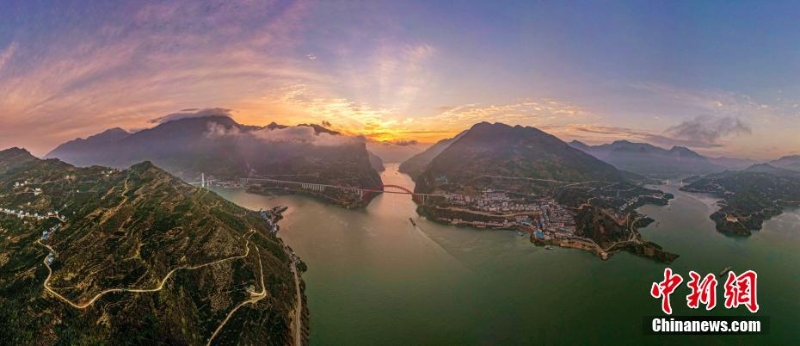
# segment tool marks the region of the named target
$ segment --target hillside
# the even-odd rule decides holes
[[[215,343],[285,345],[292,341],[293,311],[302,293],[295,290],[294,264],[290,250],[273,234],[259,214],[239,207],[206,190],[192,187],[146,161],[122,171],[103,167],[78,168],[54,159],[38,160],[22,149],[0,151],[0,236],[4,240],[0,245],[0,325],[3,344],[144,344],[156,341],[168,344],[205,344],[213,337]]]
[[[800,155],[791,155],[789,156],[785,156],[771,162],[769,164],[778,167],[792,170],[796,171],[800,171]]]
[[[371,188],[381,185],[380,176],[373,167],[364,142],[352,137],[346,137],[317,125],[284,126],[273,123],[264,127],[244,126],[225,116],[210,116],[169,121],[155,127],[124,136],[117,136],[112,139],[100,135],[63,144],[47,154],[47,158],[56,158],[80,166],[99,165],[121,168],[146,160],[187,181],[200,181],[201,174],[218,180],[235,182],[240,177],[276,177],[284,180]],[[343,196],[332,196],[333,192],[318,192],[319,197],[342,200]]]
[[[385,171],[385,167],[382,158],[375,154],[371,152],[368,152],[370,165],[374,170],[378,172],[382,172]]]
[[[800,172],[785,169],[766,164],[757,164],[742,171],[734,172],[729,171],[705,176],[683,187],[682,190],[692,192],[709,193],[721,199],[720,209],[710,216],[716,223],[717,230],[725,234],[749,236],[754,231],[761,230],[764,221],[781,214],[786,207],[795,207],[800,205]]]
[[[412,179],[416,179],[427,167],[428,164],[437,156],[454,142],[463,136],[468,131],[463,131],[453,138],[441,140],[425,150],[424,151],[413,156],[400,164],[399,171],[409,175]]]
[[[707,158],[687,148],[675,146],[668,150],[645,143],[635,143],[623,140],[607,144],[595,146],[590,146],[578,141],[571,141],[570,145],[613,165],[619,169],[650,176],[659,177],[672,177],[682,175],[715,173],[724,171],[725,167],[712,162]]]

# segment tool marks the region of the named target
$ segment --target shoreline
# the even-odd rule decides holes
[[[606,261],[619,251],[626,251],[632,254],[662,263],[669,264],[679,257],[679,255],[664,251],[662,247],[649,241],[642,240],[636,224],[642,220],[651,220],[642,227],[646,227],[655,220],[648,218],[639,218],[631,224],[632,230],[628,230],[633,233],[630,239],[616,242],[605,249],[592,239],[578,236],[574,234],[550,231],[541,231],[545,238],[537,239],[535,230],[520,226],[506,227],[476,227],[469,222],[452,223],[439,219],[427,212],[422,206],[418,206],[417,214],[424,217],[428,220],[441,225],[472,228],[478,230],[515,231],[528,233],[530,242],[536,246],[556,246],[569,249],[577,249],[587,251]]]

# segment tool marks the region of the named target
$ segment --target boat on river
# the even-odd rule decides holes
[[[725,268],[718,274],[721,277],[727,274],[732,268],[733,267],[729,266]]]

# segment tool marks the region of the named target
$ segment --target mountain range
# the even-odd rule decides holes
[[[174,120],[162,123],[152,128],[130,133],[120,129],[111,129],[85,139],[78,139],[62,144],[46,155],[47,158],[57,158],[78,166],[98,165],[122,168],[137,162],[148,160],[186,181],[199,181],[201,173],[223,180],[235,180],[241,177],[264,176],[304,182],[361,187],[381,186],[381,179],[375,168],[382,168],[381,162],[368,152],[364,141],[354,137],[349,137],[315,124],[303,124],[296,126],[285,126],[274,123],[261,127],[243,125],[226,116],[208,116]]]
[[[667,177],[691,174],[707,174],[725,171],[726,167],[715,163],[703,156],[685,147],[675,146],[668,150],[645,143],[637,143],[621,140],[609,144],[590,146],[578,141],[571,141],[570,145],[613,165],[619,169],[654,177]]]
[[[800,171],[800,155],[792,155],[788,156],[785,156],[779,159],[770,162],[771,165],[778,167],[792,170],[796,171]]]

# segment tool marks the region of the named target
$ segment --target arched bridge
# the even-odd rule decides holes
[[[323,184],[262,178],[240,178],[240,184],[245,185],[252,183],[269,183],[287,185],[292,185],[307,190],[321,192],[328,188],[346,191],[350,191],[358,193],[363,200],[368,199],[376,194],[386,193],[411,195],[413,200],[417,203],[424,204],[427,198],[433,196],[442,196],[435,194],[430,194],[416,193],[402,186],[389,184],[382,185],[369,188],[362,188],[347,186],[342,186]]]
[[[385,193],[402,194],[411,195],[413,200],[417,203],[423,204],[428,196],[435,196],[431,194],[424,194],[416,193],[402,186],[389,184],[385,184],[380,186],[374,187],[367,189],[362,190],[366,192],[370,195],[362,196],[362,198],[370,198],[371,194],[378,193]],[[388,188],[400,190],[401,191],[396,191],[386,190]]]

